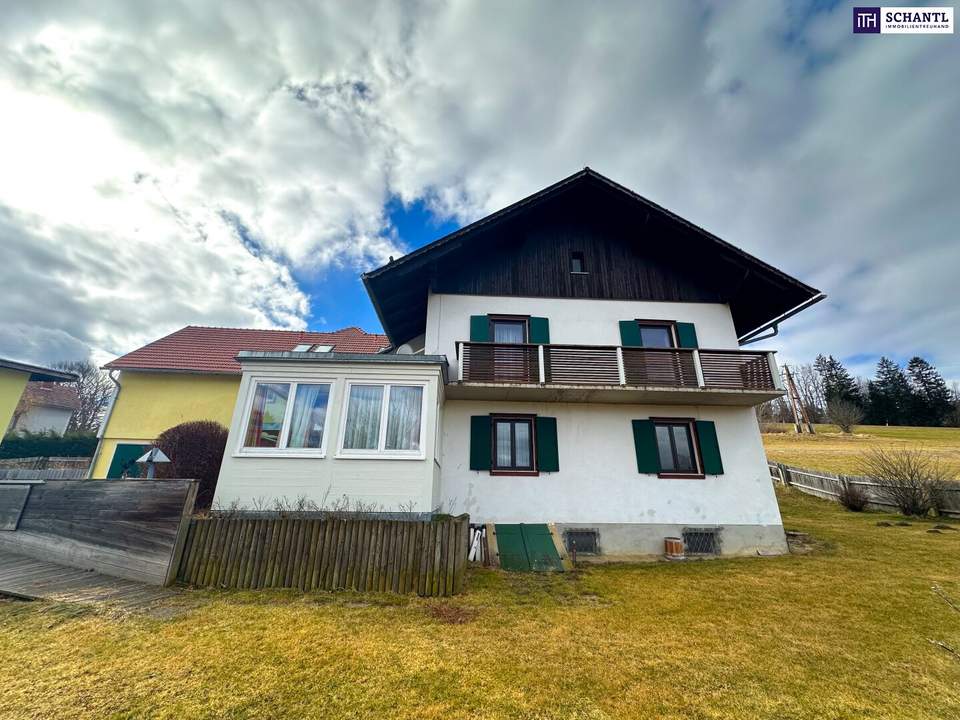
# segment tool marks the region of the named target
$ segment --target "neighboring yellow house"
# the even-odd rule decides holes
[[[10,425],[11,419],[28,381],[52,381],[69,382],[76,381],[77,377],[72,373],[26,364],[0,358],[0,442],[2,442],[2,436]]]
[[[329,333],[294,331],[216,328],[189,326],[104,365],[119,388],[101,426],[99,444],[91,468],[91,478],[118,478],[135,471],[134,461],[145,453],[162,432],[181,423],[200,420],[213,420],[229,428],[243,371],[234,358],[240,350],[278,351],[297,350],[319,352],[376,353],[389,345],[385,335],[369,334],[357,328],[349,328]]]

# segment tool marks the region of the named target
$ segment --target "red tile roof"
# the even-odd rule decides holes
[[[291,350],[299,344],[313,344],[334,345],[333,352],[358,353],[375,353],[388,346],[389,342],[385,335],[367,333],[355,326],[327,333],[317,332],[188,326],[108,363],[103,367],[110,369],[158,370],[209,373],[239,374],[243,371],[235,359],[240,350],[267,351],[280,351]]]
[[[32,381],[27,384],[22,396],[22,402],[29,407],[38,406],[76,410],[80,405],[77,386],[45,381]]]

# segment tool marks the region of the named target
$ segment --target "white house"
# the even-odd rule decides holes
[[[75,386],[55,382],[39,381],[32,381],[27,384],[11,425],[11,430],[37,433],[50,432],[62,435],[68,428],[70,421],[80,404],[78,392]]]
[[[278,497],[304,497],[320,502],[341,496],[386,510],[468,512],[473,523],[552,523],[586,548],[608,557],[662,554],[665,536],[681,536],[709,552],[724,554],[776,553],[786,549],[782,523],[768,473],[754,406],[783,394],[773,351],[741,348],[744,341],[775,335],[780,321],[824,297],[815,290],[587,168],[554,185],[367,274],[362,278],[392,346],[385,354],[352,356],[323,352],[241,352],[243,377],[217,489],[217,502],[251,505]]]

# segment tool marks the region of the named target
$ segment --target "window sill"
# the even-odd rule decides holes
[[[383,452],[359,453],[348,453],[338,452],[334,457],[341,460],[393,460],[422,461],[426,459],[425,455],[400,454]]]
[[[324,459],[327,454],[323,451],[307,451],[299,452],[282,449],[279,450],[244,451],[234,452],[231,457],[236,458],[291,458]]]
[[[490,470],[489,474],[492,476],[539,476],[541,472],[534,470],[519,470],[515,471],[507,470]]]
[[[687,473],[658,473],[658,478],[673,479],[705,479],[705,474]]]

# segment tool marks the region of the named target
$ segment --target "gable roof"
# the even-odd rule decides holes
[[[378,353],[390,345],[385,335],[368,333],[354,326],[328,333],[318,332],[188,326],[107,363],[103,368],[126,370],[147,370],[241,375],[242,369],[236,358],[240,351],[290,351],[299,344],[332,345],[334,353]]]
[[[469,268],[471,251],[478,257],[489,256],[503,231],[513,222],[554,200],[568,204],[602,196],[626,218],[631,212],[634,219],[625,225],[625,237],[629,242],[652,218],[672,232],[669,242],[658,244],[657,252],[671,254],[678,263],[696,255],[707,272],[717,274],[721,301],[730,304],[738,335],[742,337],[804,304],[809,304],[825,297],[818,290],[770,265],[589,168],[586,168],[538,192],[363,275],[364,283],[387,335],[396,346],[424,331],[427,295],[441,266],[457,261]],[[654,299],[620,295],[615,299]]]
[[[27,384],[22,396],[22,402],[28,407],[45,407],[75,410],[80,406],[79,394],[76,385],[45,381],[32,381]]]

